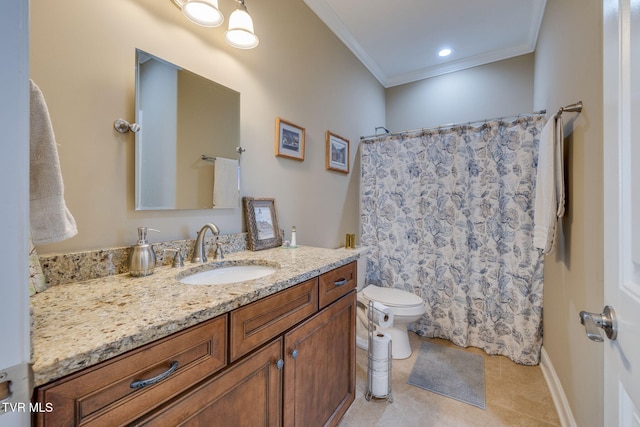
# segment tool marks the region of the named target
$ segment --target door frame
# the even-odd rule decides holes
[[[603,421],[605,425],[628,426],[640,422],[637,412],[640,408],[640,390],[630,375],[635,375],[630,367],[640,368],[640,357],[633,337],[637,336],[639,324],[637,310],[640,304],[637,286],[640,277],[629,269],[631,262],[639,262],[640,248],[631,235],[640,228],[640,219],[633,217],[634,203],[632,183],[638,180],[631,167],[633,157],[639,155],[629,151],[639,129],[631,112],[636,113],[640,107],[637,90],[632,82],[632,71],[637,72],[639,61],[633,57],[640,49],[632,44],[632,36],[638,38],[637,18],[633,18],[632,8],[640,5],[640,0],[603,0],[603,140],[604,226],[604,303],[617,309],[618,337],[616,341],[604,340],[604,364]]]
[[[0,92],[2,96],[0,103],[0,126],[2,130],[1,143],[3,153],[0,157],[0,197],[2,203],[0,210],[0,266],[2,273],[2,297],[0,301],[0,319],[2,342],[0,354],[0,375],[5,372],[11,381],[10,388],[12,396],[0,403],[0,425],[29,426],[29,403],[31,395],[29,376],[30,368],[30,321],[28,289],[29,178],[29,0],[8,0],[3,3],[0,18],[0,52],[3,62],[0,72]],[[19,403],[25,406],[12,406]]]

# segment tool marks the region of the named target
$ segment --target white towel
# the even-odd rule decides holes
[[[564,174],[564,161],[563,157],[564,153],[564,128],[562,114],[556,114],[555,135],[555,169],[557,212],[557,218],[562,218],[565,211],[565,197]]]
[[[539,143],[535,201],[534,208],[534,246],[542,250],[543,254],[547,254],[553,251],[555,244],[557,220],[564,214],[563,138],[562,120],[561,115],[557,115],[547,122],[540,135]]]
[[[238,170],[238,160],[216,157],[214,168],[213,203],[215,208],[237,208],[239,204],[239,193]]]
[[[47,106],[43,94],[35,83],[31,80],[30,107],[30,221],[33,244],[40,244],[56,242],[70,238],[77,234],[77,228],[75,220],[67,208],[64,198],[64,189],[55,138]]]

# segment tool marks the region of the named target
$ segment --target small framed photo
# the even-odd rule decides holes
[[[278,117],[276,121],[275,152],[276,156],[289,158],[300,161],[304,161],[305,135],[305,129]]]
[[[263,198],[243,197],[243,204],[247,229],[248,237],[247,245],[249,250],[256,251],[281,246],[282,244],[282,237],[278,222],[275,199],[271,198]]]
[[[349,140],[342,137],[327,130],[326,135],[326,169],[347,174],[349,173],[350,153]]]

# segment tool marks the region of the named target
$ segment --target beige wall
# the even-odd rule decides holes
[[[149,236],[155,241],[193,237],[196,230],[206,222],[215,222],[225,234],[244,230],[241,209],[143,212],[134,210],[134,135],[120,135],[113,128],[113,122],[120,117],[133,121],[135,88],[134,72],[135,48],[140,48],[220,83],[241,93],[241,142],[246,151],[242,156],[241,195],[276,198],[281,227],[289,233],[292,225],[297,226],[299,244],[334,247],[342,243],[345,232],[358,233],[358,166],[347,176],[325,170],[325,131],[330,130],[351,140],[351,166],[355,163],[359,138],[384,123],[384,89],[301,0],[246,1],[261,43],[256,49],[245,51],[229,47],[223,40],[224,26],[213,29],[199,27],[186,20],[170,0],[59,1],[31,0],[31,76],[42,89],[48,103],[58,143],[68,206],[78,223],[79,235],[66,241],[37,248],[41,254],[135,244],[138,225],[160,229],[162,234]],[[275,119],[277,115],[306,128],[306,150],[304,163],[274,156]],[[220,5],[227,18],[235,6],[232,0],[221,0]]]
[[[603,425],[603,345],[588,340],[578,318],[580,309],[599,313],[603,307],[603,180],[602,154],[603,141],[602,115],[602,2],[595,0],[556,0],[547,2],[546,11],[537,46],[535,62],[535,108],[545,108],[555,111],[561,106],[581,100],[585,103],[582,114],[565,114],[567,197],[566,214],[562,221],[557,252],[545,258],[544,331],[544,346],[559,378],[577,424],[585,427]]]
[[[533,84],[534,58],[533,53],[517,57],[411,83],[387,89],[387,109],[386,113],[387,127],[390,131],[400,131],[460,122],[464,122],[531,112],[533,104]]]

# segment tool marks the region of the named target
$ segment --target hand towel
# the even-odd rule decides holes
[[[558,140],[558,132],[563,133],[562,129],[557,129],[563,125],[557,114],[546,123],[540,135],[538,154],[538,162],[536,178],[536,189],[534,209],[534,236],[533,243],[535,247],[541,249],[543,254],[547,254],[553,251],[555,243],[557,219],[564,214],[564,191],[562,147],[563,142]]]
[[[56,242],[70,238],[77,234],[77,228],[75,220],[67,208],[64,198],[64,189],[55,138],[47,106],[43,94],[37,85],[31,80],[30,103],[30,214],[31,234],[34,245]]]
[[[565,198],[564,175],[564,128],[562,114],[556,114],[555,135],[555,155],[554,160],[556,168],[555,169],[556,194],[557,210],[557,218],[562,218],[565,211]]]
[[[237,208],[239,204],[238,160],[217,157],[215,161],[214,168],[213,203],[215,208]]]
[[[544,254],[548,253],[552,250],[557,216],[557,207],[554,158],[555,160],[555,116],[545,124],[545,125],[540,135],[538,149],[538,162],[536,176],[536,190],[534,206],[534,238],[533,242],[535,247],[541,249]]]

